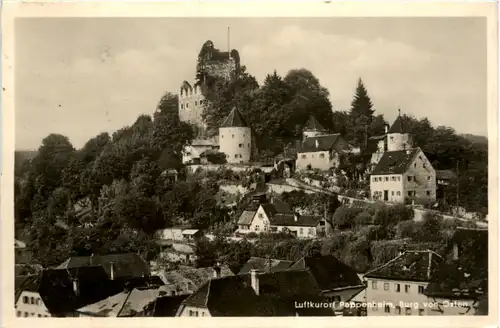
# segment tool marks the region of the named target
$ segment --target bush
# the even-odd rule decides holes
[[[342,205],[337,209],[333,215],[333,224],[341,229],[348,229],[352,228],[355,224],[355,219],[357,215],[364,211],[360,208],[351,208],[345,205]]]
[[[259,237],[259,235],[258,234],[254,232],[249,232],[251,233],[247,233],[245,236],[246,239],[255,239]]]
[[[418,231],[419,228],[417,223],[412,220],[406,220],[398,223],[395,228],[395,238],[399,239],[406,238],[411,238],[413,239]]]
[[[373,219],[372,215],[368,212],[365,211],[360,213],[355,217],[355,223],[357,226],[361,226],[372,225],[373,223]]]

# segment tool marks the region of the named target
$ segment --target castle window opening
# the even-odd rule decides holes
[[[239,148],[243,148],[245,146],[243,144],[239,144]]]
[[[319,156],[321,159],[325,158],[325,156],[322,152]]]
[[[235,136],[233,133],[232,136],[233,140]]]

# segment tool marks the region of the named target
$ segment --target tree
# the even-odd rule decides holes
[[[366,142],[367,136],[367,128],[371,125],[373,117],[374,112],[373,105],[366,89],[361,79],[359,79],[354,98],[351,104],[350,115],[351,121],[350,119],[351,133],[348,135],[353,142],[356,146],[362,145]]]

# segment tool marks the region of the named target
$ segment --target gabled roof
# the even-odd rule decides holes
[[[259,270],[261,272],[275,272],[287,270],[293,263],[292,261],[281,260],[275,259],[270,259],[255,257],[251,257],[245,264],[241,269],[238,274],[247,274],[253,269]]]
[[[311,273],[320,289],[323,291],[332,290],[339,288],[362,286],[363,284],[360,279],[355,270],[343,263],[334,256],[324,256],[318,255],[316,256],[312,256],[304,257],[295,263],[289,270],[301,270],[308,269]]]
[[[250,225],[256,213],[256,212],[254,209],[253,211],[245,210],[241,215],[238,221],[238,225]]]
[[[273,216],[270,220],[271,226],[290,226],[313,227],[317,227],[319,223],[322,219],[320,216],[302,215],[286,214],[280,213]]]
[[[91,315],[99,317],[131,317],[145,310],[145,308],[153,304],[159,296],[159,292],[158,288],[151,288],[139,289],[135,288],[130,291],[124,291],[100,301],[83,307],[77,310],[77,312]]]
[[[240,111],[235,107],[233,107],[233,108],[223,123],[220,127],[249,127],[249,126]]]
[[[417,147],[418,148],[406,149],[408,150],[391,151],[385,152],[371,174],[374,175],[399,174],[404,174],[408,169],[413,162],[415,158],[421,151],[421,149]]]
[[[332,309],[313,309],[316,311],[309,311],[296,308],[296,301],[321,299],[315,292],[320,291],[315,287],[315,283],[307,271],[301,273],[283,271],[274,273],[258,275],[259,285],[259,295],[257,295],[251,286],[251,276],[247,274],[210,280],[183,302],[183,306],[191,306],[205,308],[209,310],[211,316],[296,316],[297,313],[307,315],[334,315]]]
[[[20,296],[23,291],[37,292],[39,291],[41,276],[39,273],[38,275],[34,275],[16,276],[15,279],[15,298],[14,303],[15,301],[16,303]]]
[[[102,266],[110,277],[111,275],[111,265],[113,264],[114,278],[135,278],[149,276],[150,274],[149,265],[138,255],[134,253],[124,253],[122,254],[113,254],[89,256],[73,257],[70,258],[56,268],[59,269],[78,268],[92,266]]]
[[[323,151],[328,151],[333,149],[339,152],[343,152],[348,150],[341,147],[336,147],[338,141],[343,138],[338,134],[329,134],[327,135],[323,135],[312,137],[307,138],[303,141],[298,150],[298,153],[303,153]]]
[[[421,282],[429,281],[439,265],[443,262],[443,258],[438,254],[430,250],[424,251],[407,251],[380,267],[373,270],[365,274],[365,278],[376,278],[392,280],[401,280]]]
[[[389,134],[396,133],[402,134],[407,132],[403,123],[403,120],[401,116],[398,116],[391,127],[388,132]]]
[[[426,289],[424,292],[427,296],[436,297],[442,297],[452,299],[473,299],[477,300],[484,296],[487,292],[488,276],[488,272],[487,267],[479,268],[469,268],[470,270],[463,266],[458,261],[453,263],[441,263],[438,267]]]
[[[310,115],[303,129],[305,131],[316,131],[321,132],[326,131],[323,127],[317,120],[313,115]]]
[[[154,307],[153,317],[175,317],[177,310],[181,304],[189,295],[177,295],[175,296],[166,296],[157,298]]]

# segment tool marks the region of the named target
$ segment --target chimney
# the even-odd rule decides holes
[[[259,282],[258,271],[257,269],[253,269],[250,271],[251,279],[251,285],[257,295],[259,295]]]
[[[214,266],[213,271],[214,269],[213,278],[215,279],[220,278],[221,274],[221,270],[220,263],[216,262],[218,263]]]
[[[110,280],[114,280],[114,262],[111,262],[110,265]]]
[[[80,294],[79,282],[77,278],[73,278],[73,289],[76,296],[79,296]]]
[[[318,148],[319,148],[319,140],[316,139],[315,142],[315,147]]]

